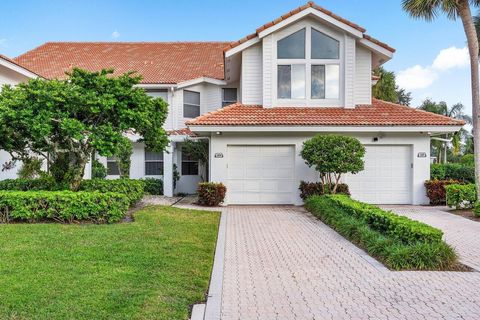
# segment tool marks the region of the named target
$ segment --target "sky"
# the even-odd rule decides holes
[[[14,1],[2,1],[2,17],[0,21],[0,54],[15,57],[48,41],[224,41],[237,40],[252,32],[260,26],[307,2],[296,0],[243,0],[239,1],[215,0],[190,1],[184,0],[168,1],[158,0],[18,0]],[[317,4],[367,29],[367,33],[397,49],[392,60],[386,63],[383,67],[396,73],[398,85],[412,92],[412,106],[418,106],[426,97],[437,101],[445,101],[449,104],[463,103],[470,114],[471,104],[469,62],[465,36],[460,20],[453,21],[441,16],[433,22],[412,19],[402,11],[401,0],[316,0]]]

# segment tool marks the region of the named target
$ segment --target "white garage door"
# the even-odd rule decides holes
[[[229,204],[289,204],[293,203],[295,187],[294,182],[294,146],[228,146],[228,168],[227,195]]]
[[[352,197],[358,200],[374,204],[411,204],[412,186],[411,182],[412,170],[411,165],[412,161],[411,150],[411,146],[366,146],[365,165],[365,170],[355,175],[350,175],[345,177],[345,181],[349,186]]]

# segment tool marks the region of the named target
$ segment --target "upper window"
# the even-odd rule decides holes
[[[184,118],[194,118],[200,116],[200,93],[191,91],[184,90],[183,93],[184,103],[183,114]]]
[[[229,105],[233,103],[237,102],[237,89],[235,88],[223,88],[222,91],[222,107]]]
[[[147,176],[158,175],[163,175],[163,152],[156,152],[146,149],[145,150],[145,175]]]
[[[308,26],[285,37],[277,41],[277,97],[279,100],[286,99],[303,100],[340,99],[340,42],[328,35]]]
[[[296,32],[278,41],[277,46],[277,59],[305,59],[305,36],[306,28]]]

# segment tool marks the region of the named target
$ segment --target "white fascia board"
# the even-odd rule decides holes
[[[18,65],[11,62],[0,57],[0,65],[4,66],[7,68],[12,70],[29,78],[36,78],[40,77],[40,76]]]
[[[384,56],[389,60],[389,59],[393,58],[393,53],[390,51],[382,47],[367,39],[363,38],[359,40],[360,43],[371,50],[376,52]]]
[[[308,15],[313,15],[320,19],[325,21],[343,30],[357,38],[362,38],[364,33],[320,11],[310,7],[292,16],[287,18],[276,24],[258,33],[258,37],[261,39],[266,36],[298,20],[303,18]]]
[[[225,52],[225,57],[227,58],[239,53],[245,49],[258,43],[261,41],[259,37],[258,36],[256,37],[246,41],[231,49]]]
[[[202,126],[188,125],[189,129],[194,132],[422,132],[429,133],[433,132],[438,133],[445,133],[456,132],[460,130],[463,126]]]
[[[146,89],[168,89],[173,87],[174,88],[178,85],[176,84],[138,84],[134,86]]]
[[[202,77],[194,79],[185,81],[177,84],[177,89],[179,89],[183,88],[202,83],[208,83],[221,86],[221,85],[225,85],[228,83],[225,81],[207,77]]]

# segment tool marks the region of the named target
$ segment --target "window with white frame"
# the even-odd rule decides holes
[[[148,176],[154,176],[163,175],[163,152],[157,152],[149,150],[145,147],[145,175]]]
[[[237,102],[237,89],[235,88],[223,88],[222,91],[222,107],[232,104]]]
[[[107,158],[107,175],[110,175],[115,176],[120,175],[118,164],[117,159],[118,161],[118,158],[114,156],[110,156],[108,157]]]
[[[194,118],[199,116],[200,114],[200,94],[201,93],[192,91],[184,90],[183,93],[184,102],[183,113],[184,118]]]
[[[309,100],[330,99],[335,100],[340,98],[340,42],[332,37],[312,27],[308,26],[277,41],[277,99],[282,100]]]

